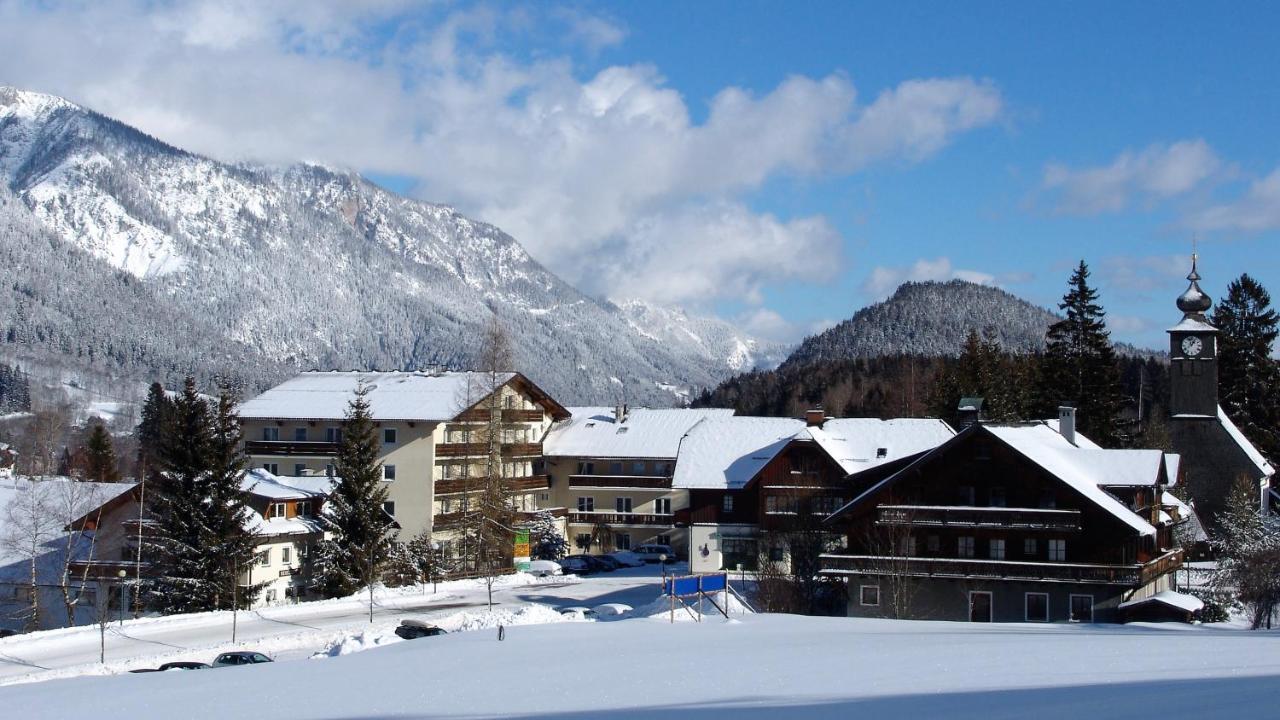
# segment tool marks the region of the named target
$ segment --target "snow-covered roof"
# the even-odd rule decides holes
[[[1211,332],[1216,332],[1217,328],[1202,320],[1190,316],[1186,316],[1176,325],[1168,329],[1169,332],[1178,331]]]
[[[62,476],[33,481],[25,478],[6,478],[0,484],[0,539],[12,532],[22,533],[21,529],[9,527],[6,510],[12,502],[20,502],[35,488],[54,508],[53,515],[45,520],[43,533],[48,537],[42,541],[37,559],[37,575],[40,582],[58,582],[67,548],[67,535],[63,528],[86,513],[131,490],[135,483],[102,483],[80,482]],[[0,582],[30,582],[30,557],[0,541]],[[90,546],[87,534],[72,541],[72,559],[87,559]],[[68,513],[76,517],[60,517]]]
[[[733,417],[732,409],[663,409],[633,408],[626,411],[624,423],[617,423],[614,409],[601,407],[570,407],[571,418],[556,423],[543,441],[544,454],[548,456],[569,457],[631,458],[675,458],[680,448],[681,440],[690,429],[705,418]]]
[[[1098,484],[1107,487],[1148,487],[1156,485],[1160,477],[1160,469],[1165,457],[1163,451],[1150,449],[1100,449],[1078,448],[1070,451],[1064,451],[1064,456],[1085,472],[1098,479]]]
[[[1188,612],[1196,612],[1202,609],[1204,605],[1201,600],[1193,596],[1169,590],[1165,590],[1144,598],[1125,601],[1119,605],[1119,609],[1127,609],[1147,604],[1161,604]]]
[[[245,528],[258,536],[266,537],[320,533],[324,531],[324,525],[317,519],[313,517],[277,518],[267,519],[256,513],[250,513]]]
[[[1224,410],[1219,405],[1217,416],[1221,424],[1238,446],[1262,475],[1268,477],[1275,474],[1275,470],[1265,458],[1228,417]]]
[[[1178,481],[1181,462],[1181,456],[1176,453],[1165,453],[1165,459],[1166,471],[1168,480],[1167,487],[1173,487],[1177,485]]]
[[[261,468],[247,470],[241,482],[241,489],[246,493],[273,500],[302,500],[327,496],[336,480],[335,478],[323,476],[311,477],[285,477],[277,476]]]
[[[1089,438],[1081,433],[1077,430],[1074,435],[1076,447],[1091,449],[1100,449],[1102,448]],[[1043,422],[1055,432],[1061,434],[1060,421],[1056,418],[1044,420]]]
[[[708,419],[696,425],[685,438],[681,446],[673,479],[673,487],[697,489],[738,489],[744,486],[791,441],[816,442],[846,473],[853,474],[893,460],[930,449],[952,437],[954,433],[944,421],[929,419],[905,419],[883,420],[871,418],[831,419],[820,426],[807,426],[803,420],[788,418],[729,417]]]
[[[1109,460],[1109,453],[1128,451],[1095,450],[1075,447],[1045,423],[1012,425],[987,425],[983,427],[1012,448],[1142,535],[1155,535],[1155,528],[1101,488],[1113,476],[1127,476],[1132,470],[1132,457],[1117,455],[1113,461]],[[1151,451],[1161,460],[1159,451]]]
[[[239,409],[240,417],[248,419],[296,419],[343,420],[358,386],[362,382],[373,389],[367,394],[374,420],[428,421],[439,422],[450,420],[482,398],[489,386],[487,376],[481,373],[461,372],[430,373],[420,372],[335,372],[314,371],[302,373],[244,403]],[[499,385],[511,381],[515,373],[502,373]]]

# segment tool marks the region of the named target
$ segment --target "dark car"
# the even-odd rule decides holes
[[[3,638],[18,635],[17,631],[5,628],[0,628],[0,638]]]
[[[268,663],[272,662],[271,658],[259,652],[247,651],[235,651],[221,654],[216,658],[212,664],[214,668]]]
[[[403,620],[399,626],[394,631],[397,636],[407,640],[437,636],[447,634],[443,629],[425,622],[414,620]]]
[[[140,668],[127,671],[134,674],[141,673],[145,673],[158,672],[157,668]]]
[[[621,562],[609,555],[593,555],[591,557],[609,566],[610,571],[619,569],[623,566]]]
[[[605,562],[598,557],[584,554],[567,556],[565,559],[570,560],[579,560],[585,563],[591,572],[609,572],[615,568],[610,564]]]
[[[592,566],[579,556],[575,557],[567,557],[558,561],[564,574],[586,575],[593,572]]]
[[[192,661],[179,661],[175,662],[171,662],[160,665],[158,671],[179,670],[188,670],[207,669],[211,666],[205,663]]]

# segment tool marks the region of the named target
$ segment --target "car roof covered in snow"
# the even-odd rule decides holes
[[[707,418],[731,417],[735,411],[728,409],[666,409],[630,408],[625,411],[621,423],[616,416],[616,409],[603,407],[570,407],[571,418],[556,422],[544,440],[543,447],[545,456],[615,458],[676,458],[682,439],[696,424]]]

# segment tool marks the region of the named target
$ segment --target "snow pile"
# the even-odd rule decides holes
[[[659,595],[655,600],[634,610],[630,617],[658,619],[668,622],[671,618],[671,600],[665,595]],[[728,611],[730,618],[739,617],[746,614],[754,614],[754,611],[741,602],[736,596],[730,594],[726,609],[723,594],[716,594],[713,599],[722,608]],[[676,622],[690,622],[697,621],[698,598],[684,598],[687,609],[677,600],[675,604],[675,613],[674,617]],[[702,604],[702,612],[704,620],[712,620],[724,617],[710,601],[704,600]]]
[[[573,621],[575,617],[562,615],[551,607],[539,604],[530,604],[514,608],[501,608],[490,611],[474,612],[461,612],[435,620],[434,624],[451,633],[490,629],[505,626],[528,625],[567,622]]]
[[[362,631],[357,633],[348,633],[338,636],[323,650],[311,656],[314,659],[343,656],[381,646],[404,641],[395,634],[393,629],[383,628],[384,629]]]
[[[621,603],[607,603],[596,606],[594,610],[600,618],[615,617],[621,617],[626,616],[632,612],[633,608],[629,605]]]

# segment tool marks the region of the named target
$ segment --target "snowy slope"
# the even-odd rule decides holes
[[[708,386],[755,361],[756,341],[717,322],[685,318],[684,323],[709,337],[677,342],[614,305],[584,295],[535,262],[515,240],[493,226],[466,218],[451,208],[399,197],[351,173],[310,165],[276,168],[222,163],[182,151],[127,126],[56,97],[0,87],[0,190],[16,200],[0,204],[0,251],[23,245],[26,265],[41,265],[40,254],[67,253],[48,237],[86,254],[73,275],[42,277],[34,295],[0,298],[0,326],[14,326],[37,342],[46,335],[20,307],[27,302],[36,313],[87,276],[119,285],[99,307],[106,322],[91,345],[44,344],[63,354],[171,379],[192,369],[180,351],[152,350],[147,343],[193,347],[197,374],[210,374],[213,362],[249,370],[251,386],[261,388],[297,368],[414,367],[435,363],[464,366],[475,352],[479,328],[494,315],[513,331],[519,368],[563,401],[612,403],[620,393],[617,377],[630,401],[661,405],[674,399],[663,387]],[[129,303],[146,295],[158,316],[184,319],[144,334],[133,327],[144,320],[134,308],[110,305],[127,290]],[[46,321],[72,339],[88,332],[87,321],[62,312]]]

